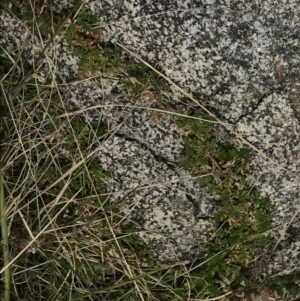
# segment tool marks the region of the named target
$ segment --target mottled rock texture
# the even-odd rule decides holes
[[[148,61],[159,66],[167,76],[196,97],[204,104],[233,125],[234,130],[287,170],[284,170],[256,153],[252,155],[251,172],[248,176],[249,183],[258,188],[262,195],[271,199],[277,207],[273,217],[273,234],[279,242],[271,257],[258,259],[258,275],[286,274],[297,268],[300,248],[299,186],[300,151],[299,126],[300,107],[299,96],[299,77],[300,55],[299,39],[300,9],[298,1],[217,1],[212,0],[150,1],[145,0],[135,1],[91,1],[85,4],[86,8],[100,15],[104,40],[112,42],[119,40],[130,49]],[[123,90],[117,80],[112,78],[78,82],[61,89],[70,108],[83,108],[95,105],[124,104],[125,108],[106,107],[85,112],[87,119],[105,122],[114,133],[104,144],[97,157],[103,167],[113,172],[115,178],[108,187],[112,192],[113,201],[118,202],[124,213],[140,227],[140,238],[153,246],[153,256],[161,261],[192,260],[197,254],[195,247],[199,241],[208,240],[214,231],[213,213],[218,209],[216,197],[209,195],[203,186],[186,172],[177,168],[185,143],[171,117],[166,115],[154,118],[150,110],[132,109],[133,105],[153,106],[179,100],[180,95],[174,87],[170,101],[162,95],[157,99],[133,98]],[[77,78],[72,73],[76,68],[76,59],[72,57],[62,41],[55,48],[56,54],[48,54],[58,58],[55,73],[64,84]],[[21,41],[25,34],[18,25],[13,30],[8,16],[2,16],[4,33],[0,42],[11,50],[16,40]],[[55,0],[57,12],[68,4]],[[239,143],[233,135],[231,140]]]
[[[98,12],[103,21],[102,26],[107,40],[120,40],[130,49],[154,64],[158,64],[170,78],[180,86],[196,96],[208,107],[215,111],[226,120],[234,124],[234,129],[277,163],[291,172],[284,171],[258,154],[253,154],[251,163],[252,171],[248,181],[257,187],[262,195],[269,197],[274,203],[277,209],[273,217],[274,237],[281,237],[281,242],[267,263],[264,257],[257,265],[262,267],[258,274],[287,273],[297,267],[299,255],[298,229],[299,225],[299,146],[299,68],[300,64],[299,47],[299,3],[295,1],[208,1],[124,1],[121,5],[115,6],[109,1],[103,1],[98,5],[92,1],[87,4],[90,9]],[[290,222],[293,226],[293,231],[288,230]]]

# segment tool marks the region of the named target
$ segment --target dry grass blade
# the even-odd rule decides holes
[[[215,121],[202,118],[179,113],[165,110],[156,108],[147,107],[135,105],[126,105],[127,108],[140,109],[146,110],[163,113],[173,115],[179,117],[193,119],[203,121],[209,123],[215,124],[219,124],[219,121]],[[85,108],[71,112],[66,113],[62,115],[58,116],[60,118],[68,116],[72,116],[101,108],[110,107],[125,107],[125,105],[109,104],[105,105],[98,105]]]
[[[108,292],[108,290],[112,290],[116,289],[121,288],[121,287],[136,281],[139,280],[143,279],[147,276],[157,273],[157,272],[170,269],[173,266],[171,265],[164,265],[151,271],[146,273],[141,274],[137,276],[117,284],[113,285],[108,288],[104,289],[99,289],[94,291],[87,294],[82,295],[78,297],[76,297],[72,299],[73,301],[78,300],[82,300],[82,298],[90,296],[97,294],[100,294]]]
[[[76,195],[74,195],[72,199],[71,199],[67,202],[66,203],[56,215],[52,218],[51,219],[43,229],[24,247],[22,251],[18,254],[3,267],[0,271],[0,273],[2,273],[16,261],[23,253],[27,251],[27,249],[35,243],[38,239],[48,228],[56,219],[65,209],[69,204],[70,203],[75,199]],[[64,192],[67,188],[69,183],[67,182],[64,186],[64,187],[60,192],[58,196],[56,197],[55,201],[59,200]]]

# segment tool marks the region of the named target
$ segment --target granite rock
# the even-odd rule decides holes
[[[300,224],[299,211],[299,186],[300,152],[299,127],[300,107],[298,98],[300,57],[298,32],[300,7],[297,1],[289,0],[261,1],[197,0],[169,1],[128,0],[116,1],[90,1],[85,2],[85,8],[97,13],[101,18],[101,27],[105,41],[114,42],[119,40],[127,47],[152,64],[157,64],[170,79],[196,97],[207,107],[232,124],[235,131],[272,159],[276,164],[254,152],[251,159],[251,171],[248,175],[249,184],[255,186],[263,196],[269,197],[276,206],[276,210],[272,217],[273,227],[271,233],[277,240],[276,246],[271,246],[271,255],[266,259],[263,255],[256,264],[261,267],[257,274],[264,275],[287,274],[298,269],[300,241],[298,237]],[[194,248],[199,241],[207,240],[214,232],[213,214],[218,208],[216,196],[211,196],[199,181],[192,179],[188,172],[176,168],[184,149],[184,141],[170,115],[154,117],[152,111],[138,108],[140,106],[157,107],[157,102],[169,104],[164,95],[135,99],[123,90],[118,80],[113,78],[97,79],[75,83],[76,58],[69,53],[66,44],[62,41],[54,46],[61,66],[53,71],[62,83],[68,83],[67,88],[60,88],[70,109],[86,109],[85,117],[87,121],[94,120],[106,123],[113,134],[104,143],[96,158],[104,168],[113,172],[114,180],[109,185],[113,202],[119,205],[125,215],[140,227],[139,237],[153,246],[153,256],[161,261],[171,262],[185,259],[192,260],[197,254]],[[25,31],[7,16],[1,15],[2,25],[7,31],[0,39],[0,43],[13,52],[15,45],[21,45]],[[56,12],[67,8],[67,2],[53,1]],[[172,87],[172,101],[179,101],[181,94]],[[233,134],[230,140],[237,145],[242,144]],[[39,49],[39,42],[35,40],[30,49]],[[29,64],[33,54],[28,53],[27,57]],[[96,105],[100,106],[94,110],[87,109]],[[113,106],[124,103],[123,107]],[[10,31],[13,24],[15,32]]]

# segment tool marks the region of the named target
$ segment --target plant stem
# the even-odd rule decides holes
[[[4,192],[3,185],[2,172],[0,169],[0,202],[1,230],[2,238],[1,243],[3,247],[3,260],[4,266],[8,267],[4,270],[4,301],[9,301],[10,299],[10,266],[8,266],[9,260],[9,253],[8,234],[7,221],[5,215],[5,207]]]

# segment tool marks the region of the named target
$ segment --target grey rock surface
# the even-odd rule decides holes
[[[159,65],[165,73],[180,86],[190,92],[234,126],[235,131],[261,150],[265,154],[278,163],[281,167],[265,159],[258,153],[253,154],[248,179],[250,184],[258,188],[262,195],[271,199],[277,207],[272,219],[273,225],[272,235],[277,238],[278,246],[267,259],[262,256],[257,262],[257,275],[287,274],[298,269],[300,243],[299,190],[299,113],[299,78],[300,56],[299,41],[300,7],[298,1],[229,1],[225,0],[141,1],[91,1],[86,2],[85,7],[99,14],[105,40],[114,42],[118,40],[149,62]],[[217,209],[216,197],[209,195],[203,186],[184,171],[175,168],[184,148],[184,141],[169,115],[164,115],[162,122],[157,123],[150,110],[144,110],[131,107],[140,105],[154,107],[153,102],[132,98],[122,90],[117,80],[106,78],[74,83],[61,88],[67,104],[75,109],[98,105],[124,104],[126,108],[104,107],[86,113],[86,120],[97,120],[107,123],[114,134],[103,143],[103,147],[97,156],[103,167],[114,172],[115,179],[109,185],[114,200],[128,217],[139,225],[141,239],[153,246],[154,257],[161,261],[191,260],[197,255],[196,242],[209,239],[214,231],[213,214]],[[59,53],[58,62],[62,61],[62,67],[54,71],[64,84],[74,80],[72,73],[76,68],[76,60],[68,51],[62,40],[54,50]],[[7,29],[6,35],[1,37],[0,44],[13,49],[16,37],[21,41],[24,34],[17,25],[14,32],[8,32],[12,22],[2,15],[2,27]],[[179,100],[180,94],[173,88],[172,100]],[[58,11],[63,8],[63,3],[56,2]],[[169,102],[161,95],[159,101]],[[239,143],[233,135],[231,140]]]
[[[152,256],[156,259],[163,262],[173,262],[195,258],[201,254],[196,246],[202,241],[207,241],[215,232],[214,214],[219,206],[216,202],[218,197],[210,195],[198,178],[193,179],[192,175],[178,167],[184,148],[184,142],[173,120],[172,115],[151,111],[152,103],[168,101],[161,94],[159,100],[155,99],[154,94],[151,98],[141,96],[140,98],[133,97],[121,88],[118,81],[106,79],[106,87],[113,87],[105,92],[99,88],[100,83],[91,81],[74,85],[70,88],[61,90],[69,101],[69,107],[86,108],[98,106],[100,109],[87,110],[85,116],[88,121],[103,122],[109,126],[109,130],[114,134],[104,142],[96,157],[104,169],[113,173],[113,181],[109,183],[109,190],[112,194],[110,200],[119,206],[122,213],[132,222],[140,228],[138,235],[144,242],[152,247]],[[150,109],[139,109],[143,106]],[[87,94],[90,100],[86,101]],[[119,91],[115,94],[111,91]]]
[[[216,1],[212,0],[200,1],[190,1],[158,1],[154,2],[142,1],[124,1],[123,6],[115,6],[109,1],[102,1],[99,5],[92,1],[87,4],[90,9],[98,12],[103,21],[101,25],[106,39],[110,41],[120,40],[131,50],[154,64],[158,64],[170,78],[180,86],[199,98],[207,107],[212,109],[229,122],[235,125],[234,130],[272,159],[278,163],[280,167],[265,159],[259,154],[253,154],[251,163],[252,172],[249,176],[249,183],[257,187],[262,194],[273,201],[277,209],[273,217],[273,234],[278,240],[278,246],[267,261],[263,256],[258,264],[261,268],[258,274],[273,275],[277,273],[286,274],[297,268],[299,259],[299,242],[296,234],[299,227],[299,101],[299,68],[300,64],[298,31],[300,22],[299,17],[299,3],[295,1]],[[295,229],[290,231],[290,223]],[[174,100],[178,94],[174,92]]]

